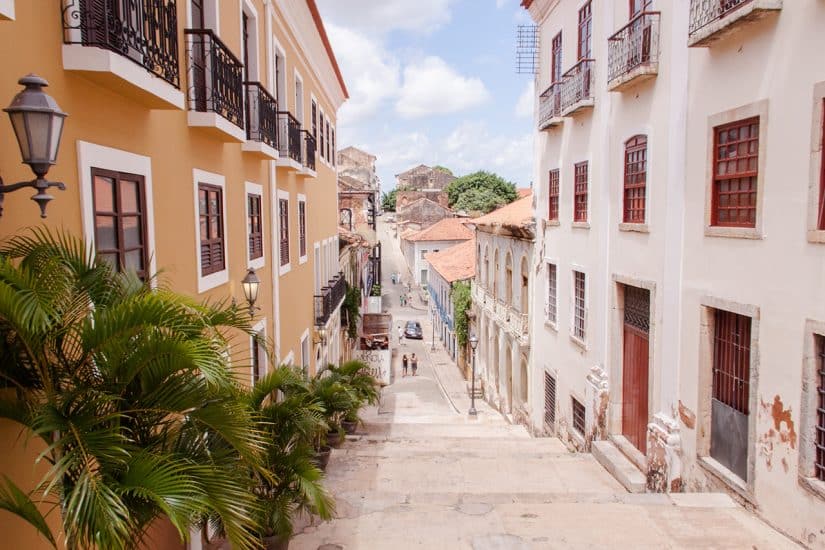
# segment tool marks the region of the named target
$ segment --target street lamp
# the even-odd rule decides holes
[[[30,73],[17,82],[26,87],[14,97],[11,104],[4,111],[8,113],[20,150],[23,163],[27,164],[37,177],[33,180],[6,185],[0,178],[0,217],[2,213],[2,207],[5,194],[27,187],[33,188],[38,192],[30,198],[39,204],[42,219],[46,217],[46,206],[54,197],[46,192],[53,186],[65,191],[65,185],[60,182],[50,182],[45,179],[51,165],[55,164],[60,144],[64,122],[67,114],[62,111],[54,99],[41,89],[48,85],[47,80]]]
[[[249,268],[247,273],[241,282],[243,293],[249,308],[250,317],[254,317],[255,311],[258,309],[255,305],[258,296],[260,281],[253,268]]]
[[[474,404],[475,394],[475,382],[476,360],[476,349],[479,341],[474,332],[470,337],[469,341],[472,351],[472,363],[471,396],[471,406],[468,413],[471,416],[476,416],[477,412]]]

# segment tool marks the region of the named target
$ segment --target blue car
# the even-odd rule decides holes
[[[423,340],[423,335],[422,328],[419,322],[415,321],[408,321],[406,324],[404,333],[406,338],[411,339],[416,339]]]

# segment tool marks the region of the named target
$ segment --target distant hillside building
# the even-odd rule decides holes
[[[399,234],[410,231],[420,231],[428,228],[445,219],[453,217],[453,212],[446,206],[425,197],[421,197],[396,209],[396,221]]]
[[[396,175],[396,185],[399,190],[405,189],[422,191],[423,190],[434,190],[443,191],[456,177],[441,169],[433,168],[422,164],[418,166]]]

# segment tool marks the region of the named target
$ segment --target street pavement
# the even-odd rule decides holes
[[[333,521],[309,525],[293,538],[290,549],[347,550],[465,549],[478,550],[511,550],[581,548],[675,549],[680,548],[757,549],[799,548],[723,494],[630,494],[588,454],[570,453],[556,438],[532,438],[522,426],[513,425],[485,403],[476,400],[477,418],[467,415],[470,403],[463,377],[437,342],[433,353],[425,304],[416,296],[411,307],[399,307],[398,295],[402,287],[388,281],[393,270],[410,280],[397,244],[381,224],[379,230],[384,258],[384,302],[396,326],[415,319],[423,324],[425,340],[393,342],[400,352],[393,357],[393,383],[383,389],[380,405],[364,411],[364,425],[333,453],[327,472],[327,484],[337,502],[337,517]],[[401,376],[400,355],[414,353],[420,358],[418,376]]]

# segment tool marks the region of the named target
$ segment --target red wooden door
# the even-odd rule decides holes
[[[623,380],[622,433],[641,453],[646,453],[647,431],[649,416],[648,400],[649,370],[649,291],[632,287],[625,287],[625,309],[623,339]]]

